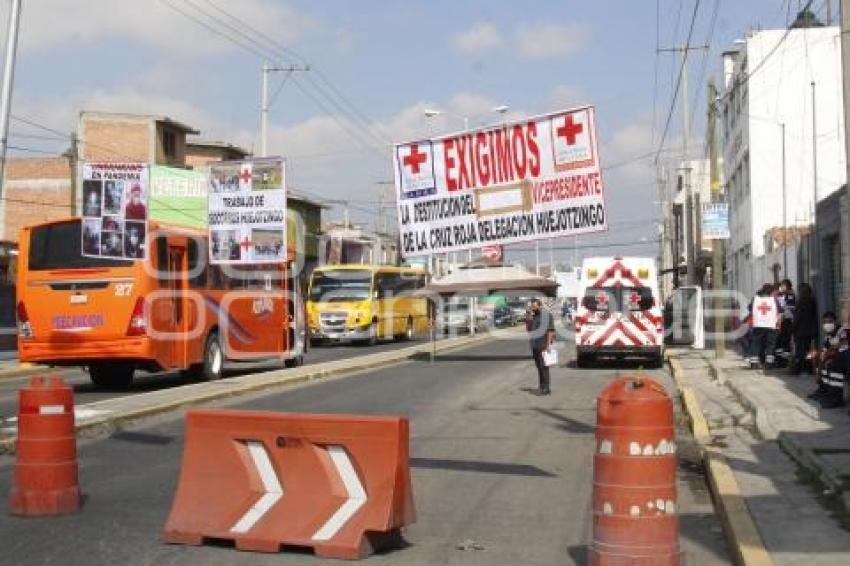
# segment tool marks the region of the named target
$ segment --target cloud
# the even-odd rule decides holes
[[[465,31],[455,34],[452,39],[453,46],[462,52],[475,53],[487,50],[501,45],[503,40],[498,30],[492,23],[486,22],[476,22],[472,27]]]
[[[520,56],[534,59],[558,57],[565,57],[573,54],[583,49],[590,37],[590,28],[583,24],[547,24],[531,25],[525,24],[518,27],[515,33],[515,40],[517,49]]]
[[[21,15],[21,31],[20,40],[22,50],[41,50],[80,43],[90,44],[118,40],[168,52],[171,57],[212,55],[242,49],[221,35],[216,35],[168,6],[173,6],[200,19],[205,19],[192,2],[157,1],[151,0],[144,2],[144,7],[139,7],[139,0],[112,0],[108,2],[85,0],[32,0],[25,3]],[[274,30],[267,33],[283,44],[292,42],[316,26],[310,17],[296,11],[284,3],[267,0],[240,0],[238,12],[228,4],[225,9],[259,30]],[[238,25],[208,3],[196,5],[232,25]],[[221,34],[245,42],[235,32],[224,30]],[[210,25],[219,28],[223,26],[207,20]],[[214,5],[224,7],[226,3],[219,1]]]
[[[589,97],[581,87],[570,85],[559,85],[554,88],[549,96],[548,107],[549,112],[582,105],[587,103]]]

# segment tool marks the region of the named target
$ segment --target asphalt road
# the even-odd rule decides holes
[[[137,371],[130,389],[108,390],[99,390],[94,387],[86,371],[74,368],[60,368],[63,379],[73,387],[75,395],[75,403],[79,405],[120,396],[139,394],[154,390],[172,388],[184,385],[188,382],[177,372],[148,373],[143,371]],[[381,342],[375,346],[347,344],[349,343],[312,346],[305,355],[305,365],[331,361],[396,349],[419,343],[428,338],[421,338],[413,341],[393,341]],[[0,429],[6,420],[15,417],[17,409],[17,391],[30,380],[32,376],[0,378]],[[280,369],[282,364],[275,362],[254,362],[250,363],[228,363],[225,368],[225,376],[243,375]]]
[[[638,371],[633,368],[579,370],[562,366],[553,371],[553,396],[532,396],[535,378],[525,339],[492,342],[439,355],[437,362],[414,361],[266,393],[231,403],[236,408],[334,413],[393,414],[407,416],[411,420],[413,484],[419,521],[405,531],[406,547],[368,559],[371,564],[428,564],[525,565],[586,564],[586,546],[591,540],[592,455],[594,448],[595,397],[616,375]],[[277,555],[245,553],[223,545],[194,547],[164,545],[160,539],[178,477],[182,447],[182,421],[177,414],[101,439],[84,441],[79,451],[81,486],[86,496],[83,509],[76,515],[55,518],[23,519],[7,516],[6,499],[0,500],[0,534],[3,562],[11,564],[317,564],[326,562],[307,554],[287,552]],[[684,430],[679,430],[679,502],[684,564],[730,564],[730,560],[691,441]],[[12,457],[0,457],[0,493],[10,492]],[[672,381],[663,370],[649,372],[671,389]]]

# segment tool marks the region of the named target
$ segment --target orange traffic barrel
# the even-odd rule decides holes
[[[673,405],[664,388],[658,382],[646,377],[625,377],[612,382],[601,394],[597,402],[596,450],[594,456],[593,543],[590,552],[590,563],[600,566],[623,565],[676,565],[680,563],[679,526],[676,504],[676,473],[677,465]]]
[[[26,516],[45,516],[72,513],[80,507],[80,496],[74,427],[73,391],[60,377],[39,377],[32,378],[30,385],[19,391],[18,426],[16,449],[16,461],[9,508],[11,514]]]

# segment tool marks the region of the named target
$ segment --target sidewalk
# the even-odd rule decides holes
[[[775,564],[790,565],[850,564],[850,498],[842,492],[850,475],[850,420],[845,409],[823,410],[805,397],[815,387],[809,377],[792,377],[782,370],[764,372],[746,369],[742,358],[730,350],[724,359],[715,360],[711,351],[677,350],[670,354],[681,365],[685,379],[694,391],[709,426],[710,435],[707,444],[721,450],[733,472],[749,512]],[[850,483],[845,487],[850,494]]]

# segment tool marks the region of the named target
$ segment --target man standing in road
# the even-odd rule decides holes
[[[539,386],[537,395],[550,395],[550,371],[543,358],[543,352],[547,350],[554,341],[555,336],[554,323],[551,312],[543,308],[542,303],[538,298],[531,301],[531,308],[526,325],[530,336],[530,344],[536,368],[538,372]]]

